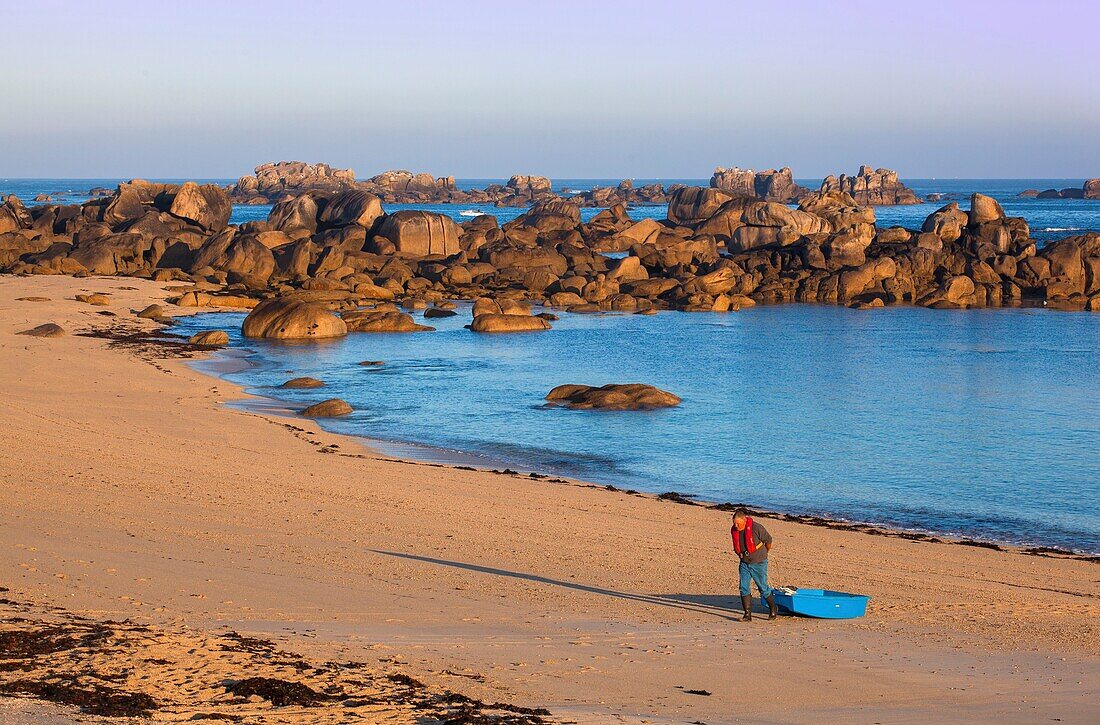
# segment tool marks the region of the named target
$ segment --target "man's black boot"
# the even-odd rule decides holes
[[[774,594],[770,594],[766,599],[769,607],[769,620],[773,620],[777,618],[778,614],[778,609],[775,601]]]
[[[744,613],[740,621],[752,621],[752,601],[751,596],[741,596],[741,601]]]

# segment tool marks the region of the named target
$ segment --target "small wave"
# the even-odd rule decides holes
[[[1042,232],[1056,232],[1075,231],[1079,231],[1083,229],[1079,227],[1049,227],[1037,230],[1037,231]]]
[[[460,216],[467,217],[474,217],[481,216],[482,212],[475,210],[464,210],[459,213]]]

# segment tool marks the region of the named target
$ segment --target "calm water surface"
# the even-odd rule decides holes
[[[1100,315],[1029,309],[938,311],[904,307],[864,312],[822,305],[763,306],[737,313],[662,313],[654,316],[566,315],[547,333],[483,336],[464,330],[469,308],[453,318],[429,321],[437,332],[405,335],[355,334],[334,342],[293,345],[239,339],[240,314],[202,315],[186,321],[177,330],[229,329],[234,345],[249,351],[250,368],[225,376],[254,392],[287,401],[294,409],[332,396],[347,399],[356,412],[324,427],[377,440],[423,444],[411,454],[443,460],[461,454],[485,465],[508,465],[656,492],[674,490],[717,501],[742,501],[779,510],[818,514],[1012,542],[1056,545],[1100,553]],[[646,382],[673,391],[685,401],[679,408],[656,412],[583,412],[543,407],[543,395],[560,383]],[[274,387],[299,374],[324,379],[323,389],[285,392]],[[381,368],[360,367],[361,360],[385,360]]]

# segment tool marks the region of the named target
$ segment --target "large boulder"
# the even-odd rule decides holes
[[[135,271],[143,265],[144,261],[143,255],[147,248],[147,243],[140,234],[119,233],[87,241],[79,240],[69,255],[70,259],[82,265],[89,273],[107,275],[125,274]]]
[[[527,315],[505,314],[487,313],[476,316],[470,326],[471,331],[482,333],[492,333],[538,331],[551,329],[550,323],[544,318]]]
[[[668,210],[668,219],[677,224],[692,226],[704,222],[716,213],[722,205],[734,198],[731,194],[715,188],[693,187],[684,187],[675,191],[670,198]]]
[[[324,227],[337,227],[356,226],[371,229],[384,214],[379,197],[364,191],[354,190],[346,190],[335,195],[327,203],[318,218],[319,224]]]
[[[0,206],[0,234],[30,228],[33,222],[32,218],[20,199],[13,195],[8,195]]]
[[[338,417],[347,415],[353,412],[353,408],[346,401],[337,398],[333,398],[311,405],[299,412],[301,416],[315,418]]]
[[[271,250],[252,235],[239,234],[235,227],[230,227],[209,239],[194,255],[190,269],[192,273],[208,268],[235,274],[265,282],[270,279],[276,268],[275,258]]]
[[[287,232],[304,229],[311,233],[317,230],[318,205],[316,199],[310,194],[305,194],[276,203],[268,216],[268,224],[272,230]]]
[[[322,305],[288,298],[274,298],[265,301],[254,307],[242,323],[242,333],[245,337],[289,340],[296,339],[316,339],[338,337],[346,335],[348,330],[345,322]]]
[[[618,236],[629,241],[629,245],[646,243],[652,241],[665,229],[656,219],[647,218],[634,223],[618,232]]]
[[[954,242],[962,236],[963,229],[968,223],[968,214],[961,210],[957,202],[951,202],[930,215],[925,220],[922,226],[922,232],[934,234],[944,242]]]
[[[227,227],[232,211],[232,204],[226,191],[220,186],[213,184],[200,185],[189,180],[176,189],[166,211],[176,217],[192,222],[208,231],[219,231]]]
[[[153,208],[154,200],[163,193],[172,189],[171,185],[154,183],[139,179],[135,179],[120,184],[102,209],[101,220],[112,228],[124,222],[142,217],[147,211]]]
[[[871,291],[879,283],[894,276],[897,270],[896,262],[889,256],[868,261],[854,269],[841,272],[838,283],[838,301],[845,302]]]
[[[459,252],[459,239],[464,232],[450,216],[417,210],[403,210],[387,216],[378,231],[378,235],[390,241],[399,254],[416,257],[432,255],[453,255]]]
[[[971,207],[968,217],[968,222],[969,226],[974,227],[987,222],[1001,220],[1005,218],[1005,213],[1001,205],[994,198],[978,193],[973,193],[971,199]]]
[[[625,410],[649,410],[676,406],[681,403],[681,398],[669,392],[644,384],[610,384],[600,387],[572,384],[557,386],[544,398],[551,403],[574,409]]]

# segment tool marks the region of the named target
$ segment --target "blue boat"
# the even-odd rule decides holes
[[[775,602],[782,609],[789,613],[810,617],[832,619],[850,619],[865,616],[869,596],[819,589],[794,589],[784,590],[776,589],[774,593]]]

